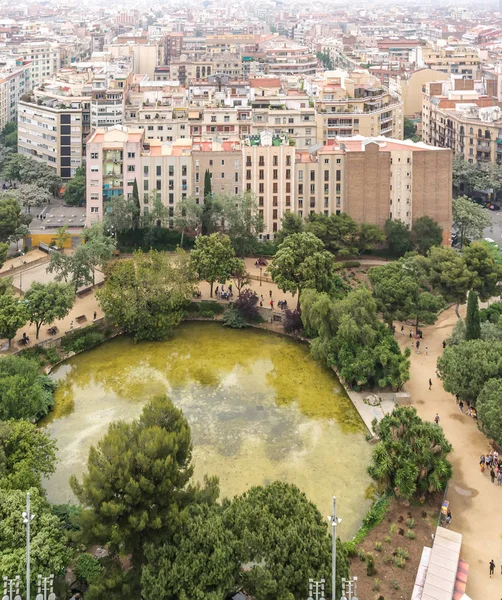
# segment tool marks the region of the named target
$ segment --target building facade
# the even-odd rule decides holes
[[[28,92],[31,86],[30,79],[30,66],[29,62],[25,61],[20,57],[13,57],[10,55],[0,55],[0,131],[9,122],[14,122],[17,120],[18,108],[18,104],[24,94]]]

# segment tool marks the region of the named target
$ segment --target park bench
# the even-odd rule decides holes
[[[87,321],[87,317],[85,315],[81,315],[77,317],[76,317],[75,321],[79,324],[81,324]]]

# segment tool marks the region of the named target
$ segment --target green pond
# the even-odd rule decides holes
[[[308,346],[285,337],[254,329],[231,330],[214,323],[189,323],[180,326],[169,341],[135,343],[123,336],[73,358],[56,368],[51,375],[59,381],[55,409],[45,425],[57,442],[59,462],[56,472],[45,484],[50,502],[63,503],[75,500],[68,483],[71,474],[79,475],[84,471],[90,446],[97,443],[106,432],[110,422],[120,419],[131,420],[139,415],[145,402],[154,395],[168,394],[183,411],[191,426],[194,448],[195,478],[202,479],[205,474],[219,476],[222,497],[240,494],[252,486],[266,484],[277,479],[297,484],[325,515],[330,514],[331,496],[336,495],[339,515],[344,519],[338,533],[345,538],[354,533],[370,503],[368,490],[371,483],[366,471],[371,451],[365,439],[364,425],[335,375],[310,357]]]

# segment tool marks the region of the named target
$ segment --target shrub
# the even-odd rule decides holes
[[[78,556],[75,562],[75,572],[78,579],[89,584],[100,575],[102,568],[98,560],[92,554],[84,553]]]
[[[247,322],[233,305],[228,306],[223,314],[222,320],[224,325],[233,328],[244,328],[248,326]]]
[[[358,556],[361,561],[364,562],[366,559],[366,554],[363,548],[358,551]]]
[[[65,336],[61,342],[61,348],[66,352],[80,352],[94,347],[104,342],[105,340],[105,335],[100,331],[99,331],[95,325],[91,325],[80,330],[77,330]]]
[[[198,314],[205,317],[213,317],[223,313],[225,309],[225,305],[219,303],[214,301],[203,301],[199,302],[190,302],[186,309],[189,314]]]
[[[398,590],[399,588],[399,584],[397,580],[395,579],[393,579],[391,583],[393,587],[393,589]]]
[[[410,528],[406,533],[406,537],[410,539],[411,540],[415,539],[415,534]]]
[[[357,543],[361,542],[371,530],[382,522],[388,509],[389,501],[386,495],[378,498],[363,519],[361,527],[354,538]]]
[[[378,552],[382,552],[383,546],[382,542],[377,541],[375,544],[375,550]]]
[[[416,523],[414,519],[413,518],[409,518],[407,521],[407,524],[410,529],[414,529],[416,525]]]
[[[132,229],[127,231],[119,232],[117,237],[118,245],[118,249],[123,252],[131,252],[135,250],[140,250],[147,252],[151,249],[162,251],[175,251],[180,242],[180,233],[174,230],[160,227],[153,228],[144,228]],[[184,249],[193,247],[194,241],[191,237],[185,236],[183,245]]]
[[[356,556],[357,552],[357,548],[356,543],[352,540],[353,541],[349,541],[345,542],[344,547],[349,557],[353,557]]]
[[[373,587],[373,591],[379,591],[380,589],[380,583],[381,583],[379,579],[377,578],[374,579]]]
[[[366,560],[367,564],[366,568],[367,576],[373,576],[376,572],[374,561],[374,557],[373,554],[369,553],[366,556]]]
[[[401,547],[398,547],[396,551],[396,555],[404,559],[404,560],[408,560],[409,556],[409,552],[405,549]]]
[[[257,293],[248,288],[247,288],[242,291],[240,296],[235,300],[234,305],[235,309],[238,311],[242,318],[249,322],[256,321],[259,315],[258,306],[259,299]]]
[[[389,536],[385,536],[384,538],[384,542],[389,543],[391,542],[391,537]]]
[[[383,560],[386,565],[390,564],[394,562],[394,557],[391,555],[386,555]]]
[[[406,562],[402,557],[398,556],[397,555],[394,559],[394,564],[399,568],[404,568]]]
[[[301,310],[299,309],[291,310],[287,309],[285,310],[284,325],[284,329],[286,333],[291,333],[303,330],[303,324],[301,318]]]
[[[389,531],[390,534],[393,535],[397,532],[397,526],[394,522],[393,524],[391,524]]]

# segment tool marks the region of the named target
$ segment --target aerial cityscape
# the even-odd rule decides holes
[[[206,0],[107,3],[102,0],[0,0],[0,592],[5,600],[499,600],[502,595],[502,534],[498,521],[502,483],[502,0],[427,0],[421,3],[262,0],[252,3]]]

